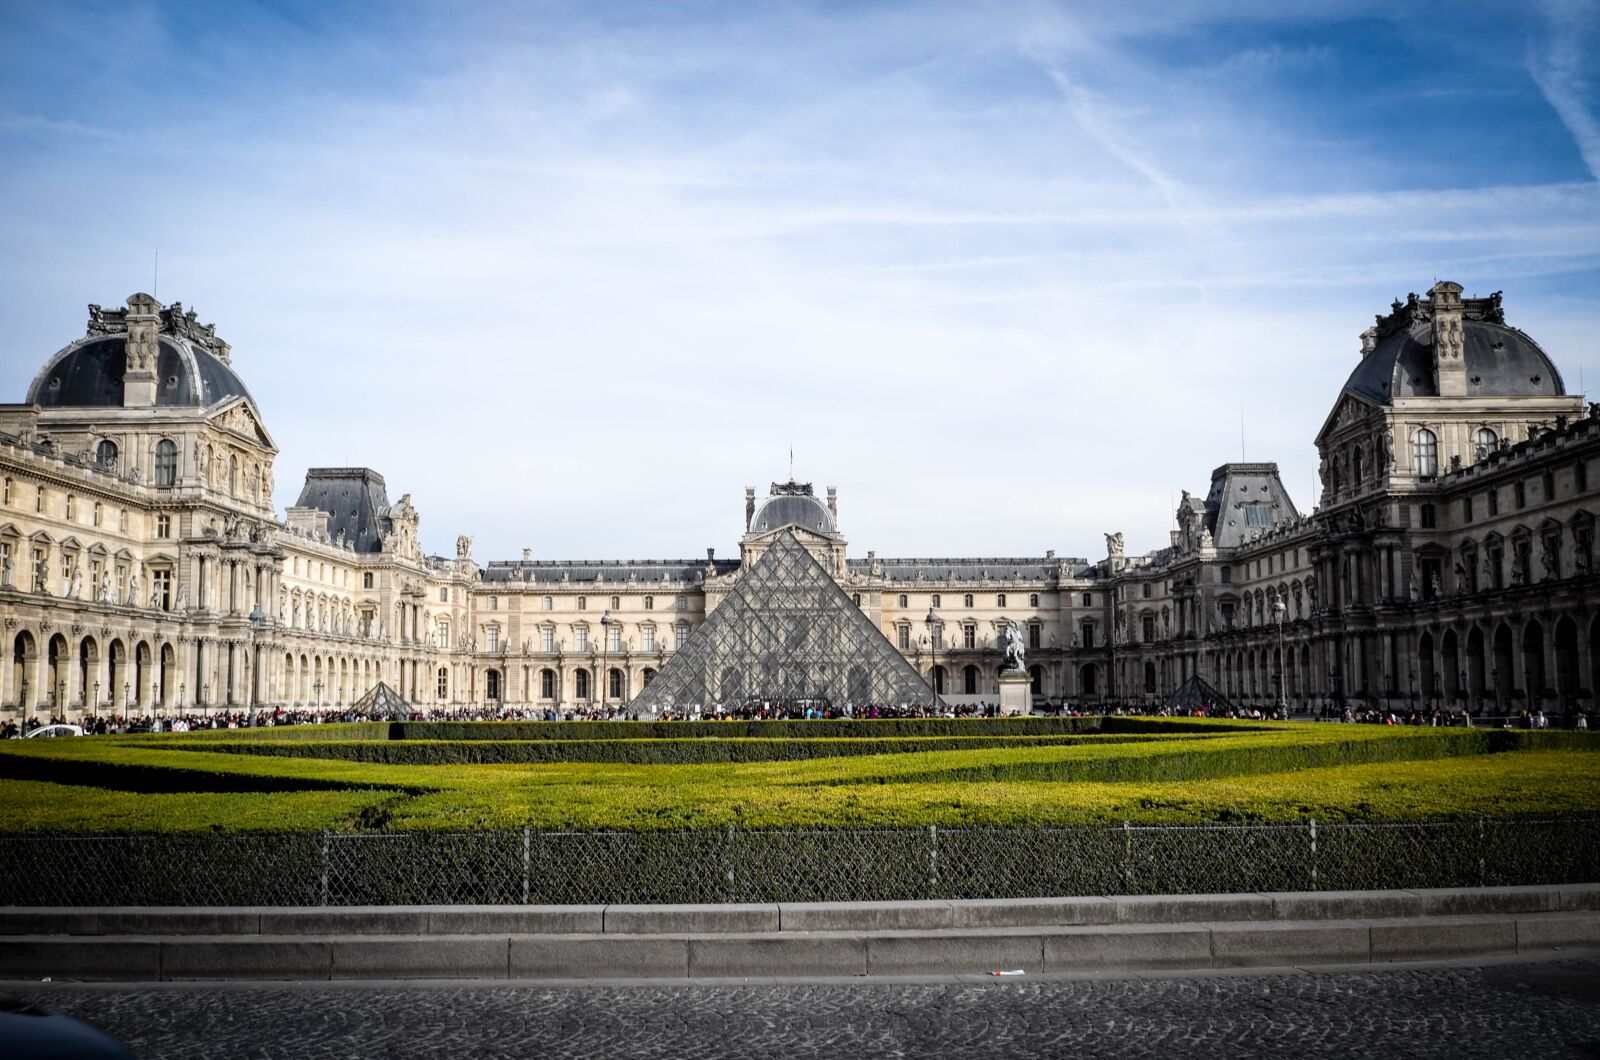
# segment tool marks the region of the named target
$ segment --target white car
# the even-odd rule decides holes
[[[65,724],[55,724],[38,728],[26,734],[24,738],[47,738],[77,736],[84,736],[84,730],[80,726]]]

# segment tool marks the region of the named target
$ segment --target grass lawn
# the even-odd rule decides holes
[[[403,735],[445,739],[386,739],[387,728],[371,725],[7,742],[0,748],[0,833],[370,830],[451,830],[517,826],[643,830],[745,827],[1259,821],[1497,817],[1600,812],[1600,735],[1313,724],[1282,725],[1107,719],[1103,726],[993,722],[952,726],[865,722],[774,729],[775,736],[685,725],[666,731],[517,723],[504,729],[418,726]]]

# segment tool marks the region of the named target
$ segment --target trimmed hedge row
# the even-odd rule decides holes
[[[936,718],[665,722],[596,721],[547,722],[388,722],[389,740],[610,740],[677,739],[700,737],[789,739],[1017,736],[1056,736],[1101,733],[1154,733],[1262,731],[1273,727],[1255,723],[1204,719],[1084,716],[1080,717]]]
[[[978,737],[913,737],[798,739],[699,738],[612,740],[427,740],[252,743],[247,741],[209,744],[195,750],[269,756],[330,759],[400,765],[584,763],[682,765],[814,760],[825,758],[1041,746],[1085,745],[1100,746],[1138,742],[1182,740],[1201,737],[1205,734],[1176,734],[1169,736],[1130,733],[1121,735]],[[181,750],[192,749],[178,742],[163,747]]]
[[[879,783],[961,783],[1089,781],[1102,782],[1196,780],[1260,774],[1279,774],[1319,768],[1462,757],[1517,751],[1600,751],[1600,741],[1578,732],[1477,729],[1393,731],[1390,739],[1364,735],[1351,739],[1302,742],[1285,733],[1283,740],[1217,743],[1209,742],[1194,751],[1165,742],[1157,752],[1087,757],[973,764],[879,777]],[[823,784],[848,784],[858,782],[847,778],[821,780]]]

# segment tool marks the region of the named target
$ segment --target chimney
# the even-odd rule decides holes
[[[748,532],[750,529],[755,509],[755,489],[751,487],[745,487],[745,503],[746,531]]]
[[[1370,327],[1360,334],[1361,348],[1361,356],[1363,360],[1375,350],[1377,342],[1377,327]]]
[[[1442,397],[1466,397],[1466,376],[1463,356],[1464,348],[1462,290],[1461,285],[1448,281],[1440,281],[1430,291],[1434,357],[1438,394]]]
[[[160,318],[161,304],[149,294],[137,293],[127,299],[127,313],[126,364],[123,377],[124,391],[124,407],[150,407],[155,405],[158,381],[157,374],[158,336],[161,324]]]
[[[1052,560],[1056,558],[1056,553],[1054,549],[1047,549],[1044,557],[1048,560]]]
[[[522,562],[527,563],[531,562],[533,558],[533,550],[530,548],[522,548]]]
[[[827,488],[827,505],[830,515],[837,525],[837,488],[831,486]]]

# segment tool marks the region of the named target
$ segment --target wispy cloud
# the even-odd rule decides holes
[[[1540,6],[1549,20],[1549,30],[1542,45],[1536,47],[1530,59],[1530,71],[1546,99],[1566,126],[1592,175],[1600,181],[1600,124],[1595,108],[1600,103],[1594,78],[1600,54],[1600,6],[1590,0],[1542,0]]]
[[[151,251],[161,248],[162,289],[218,323],[281,445],[277,503],[291,503],[305,466],[370,462],[417,501],[432,548],[471,531],[482,555],[631,556],[731,548],[741,527],[742,489],[785,474],[791,443],[801,476],[839,485],[851,547],[889,553],[1093,553],[1104,530],[1125,529],[1133,549],[1163,544],[1173,488],[1203,489],[1210,468],[1237,453],[1237,407],[1246,403],[1252,457],[1280,459],[1303,507],[1316,465],[1310,435],[1355,362],[1358,332],[1390,299],[1447,274],[1480,292],[1504,287],[1511,319],[1548,343],[1569,377],[1600,375],[1595,349],[1572,340],[1600,327],[1600,186],[1573,165],[1566,126],[1532,127],[1527,112],[1550,113],[1524,71],[1469,70],[1492,110],[1475,115],[1470,154],[1453,154],[1464,135],[1414,110],[1421,92],[1458,82],[1468,60],[1398,52],[1423,16],[1331,2],[1313,11],[1237,4],[1105,5],[476,5],[447,20],[429,8],[313,7],[291,18],[155,3],[134,9],[142,61],[110,65],[66,90],[22,52],[71,34],[73,18],[27,12],[0,46],[0,88],[13,115],[47,115],[62,128],[0,126],[0,192],[9,209],[0,275],[18,306],[0,346],[0,389],[16,396],[45,356],[80,331],[83,302],[108,302],[148,283]],[[1373,60],[1424,72],[1391,90],[1356,67]]]

